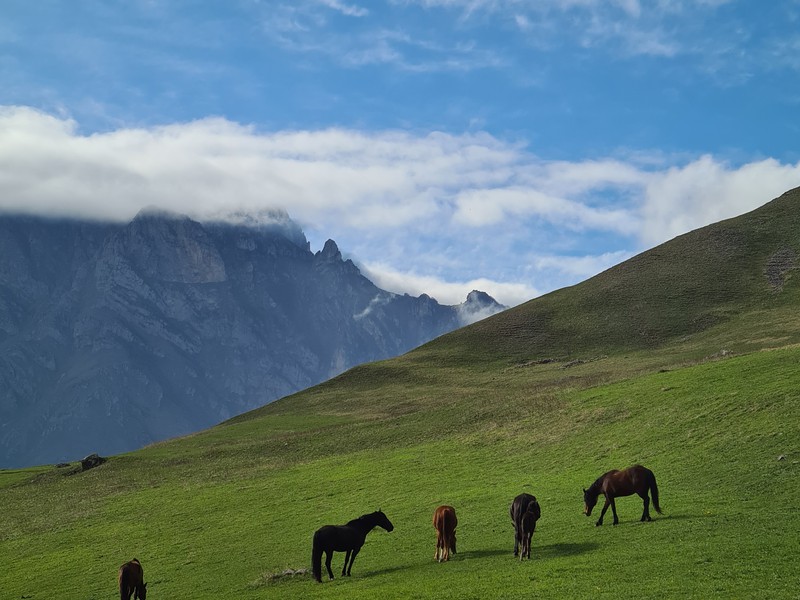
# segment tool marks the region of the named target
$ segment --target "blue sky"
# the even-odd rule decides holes
[[[108,1],[4,0],[0,5],[0,209],[108,219],[129,219],[143,206],[157,205],[201,218],[282,206],[302,225],[315,250],[331,237],[378,285],[396,292],[428,293],[445,303],[459,303],[472,288],[483,289],[509,305],[578,281],[685,231],[750,210],[800,183],[800,0],[482,0]]]

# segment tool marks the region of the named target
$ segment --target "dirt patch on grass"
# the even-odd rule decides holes
[[[288,568],[282,571],[276,572],[270,572],[262,573],[260,577],[247,586],[251,589],[255,589],[269,585],[275,584],[280,582],[306,578],[310,578],[310,570],[303,568],[296,569]]]
[[[792,270],[797,269],[797,254],[793,249],[787,248],[782,248],[773,254],[768,260],[764,268],[764,274],[773,292],[780,292],[782,289]]]

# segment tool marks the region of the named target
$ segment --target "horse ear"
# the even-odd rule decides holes
[[[378,511],[378,512],[382,512],[381,508],[379,506]]]
[[[584,495],[586,493],[586,489],[585,488],[582,488],[583,490]]]

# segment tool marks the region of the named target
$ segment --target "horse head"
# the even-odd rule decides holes
[[[374,514],[376,518],[376,524],[384,529],[388,532],[392,532],[394,528],[393,524],[389,521],[388,517],[380,509]]]
[[[589,491],[584,488],[583,490],[584,500],[584,515],[590,516],[593,509],[597,502],[598,496],[597,494],[593,494]]]

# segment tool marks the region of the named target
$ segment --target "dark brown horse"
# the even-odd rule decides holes
[[[520,560],[526,558],[530,559],[532,535],[535,531],[537,521],[540,515],[540,510],[537,502],[531,502],[528,506],[527,510],[523,513],[520,520],[521,534],[521,545]]]
[[[119,569],[118,580],[121,600],[130,600],[132,594],[135,599],[146,600],[146,584],[143,580],[143,569],[138,559],[135,558],[130,561],[122,565]]]
[[[514,556],[518,556],[519,552],[519,548],[522,542],[522,517],[528,510],[530,505],[532,513],[535,515],[535,520],[538,520],[541,514],[540,507],[537,500],[533,495],[526,493],[522,493],[515,498],[512,503],[510,509],[510,516],[512,520],[515,531]]]
[[[612,509],[614,526],[619,523],[614,498],[637,494],[643,499],[644,507],[641,521],[651,521],[649,510],[650,500],[648,493],[652,495],[653,505],[657,513],[662,514],[659,504],[658,488],[655,477],[652,471],[640,465],[635,465],[621,471],[613,470],[604,474],[593,483],[588,490],[584,488],[584,514],[589,517],[597,502],[598,496],[602,494],[605,498],[605,502],[596,526],[602,526],[603,518],[610,505]]]
[[[379,511],[364,515],[341,526],[327,525],[322,527],[316,531],[313,537],[312,556],[312,567],[314,578],[321,583],[321,561],[322,553],[326,553],[326,566],[330,579],[334,578],[331,568],[332,555],[334,551],[346,553],[342,576],[350,576],[353,563],[365,541],[366,536],[374,527],[379,526],[389,532],[395,528],[383,512]]]
[[[451,506],[443,505],[435,509],[432,522],[436,532],[436,548],[434,559],[440,562],[449,560],[449,556],[450,552],[456,555],[456,538],[455,531],[457,524],[457,520],[455,509]]]

